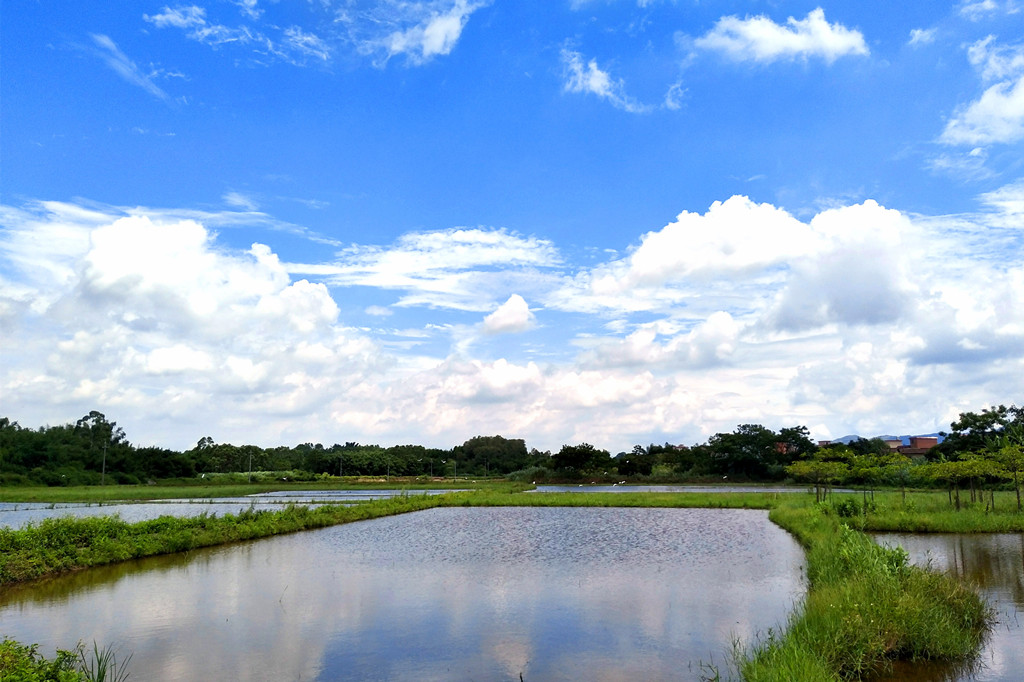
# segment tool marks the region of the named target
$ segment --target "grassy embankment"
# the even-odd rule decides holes
[[[890,659],[966,660],[977,651],[990,616],[980,597],[954,579],[908,565],[904,552],[880,547],[854,528],[873,530],[984,532],[1024,531],[1024,515],[1013,513],[1014,505],[997,503],[1000,513],[985,513],[980,505],[958,512],[948,511],[945,493],[912,493],[905,504],[899,492],[877,494],[872,511],[840,519],[801,495],[760,493],[683,494],[618,493],[610,494],[514,494],[495,489],[438,496],[409,496],[346,507],[301,508],[189,519],[163,518],[131,525],[114,519],[51,520],[18,531],[0,530],[0,585],[89,566],[442,506],[555,506],[769,508],[771,519],[793,534],[807,551],[808,595],[783,630],[750,647],[737,663],[738,672],[745,680],[846,680],[880,668]]]
[[[858,678],[881,670],[892,660],[923,660],[968,661],[978,652],[992,617],[988,607],[972,589],[951,577],[910,565],[903,550],[882,547],[844,521],[856,521],[856,525],[903,529],[900,512],[894,509],[847,519],[825,514],[816,506],[782,503],[770,511],[770,518],[795,536],[807,552],[808,594],[780,634],[771,633],[740,656],[737,665],[742,679],[751,682],[783,680],[817,682]],[[919,529],[949,529],[944,517],[931,526],[921,517],[914,517]],[[1021,527],[1022,517],[1013,523],[983,521],[978,530],[989,530],[1006,525]]]
[[[531,486],[500,481],[483,482],[468,480],[405,478],[391,477],[389,482],[383,477],[345,477],[344,479],[334,478],[327,481],[238,483],[222,483],[214,479],[172,484],[49,487],[45,486],[0,488],[0,502],[17,503],[21,502],[66,503],[114,503],[128,501],[150,501],[180,499],[205,499],[243,496],[278,491],[312,491],[346,489],[370,490],[387,489],[417,490],[436,489],[490,489],[508,492],[522,490]]]
[[[53,518],[16,530],[0,528],[0,587],[17,582],[49,576],[73,570],[144,557],[183,551],[420,510],[439,505],[439,496],[409,495],[346,506],[334,505],[312,508],[296,506],[279,511],[249,510],[236,514],[212,515],[184,518],[167,516],[137,523],[127,523],[116,517]]]

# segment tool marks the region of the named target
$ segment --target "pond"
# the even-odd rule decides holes
[[[157,500],[137,502],[71,503],[12,503],[0,502],[0,527],[20,528],[31,522],[38,522],[46,518],[70,516],[77,517],[108,516],[116,515],[126,522],[136,522],[154,519],[160,516],[191,517],[206,514],[216,515],[237,514],[250,508],[265,510],[280,510],[291,504],[314,506],[325,504],[349,504],[404,495],[429,494],[441,494],[457,491],[449,490],[390,490],[360,489],[356,490],[288,491],[255,494],[241,497]]]
[[[944,666],[907,666],[896,669],[892,676],[879,679],[915,682],[948,682],[970,680],[980,682],[1017,682],[1024,679],[1024,534],[910,534],[881,533],[873,534],[877,541],[888,546],[900,546],[907,550],[912,562],[950,573],[975,586],[994,609],[997,620],[978,659],[973,665],[959,668]]]
[[[803,596],[802,549],[761,510],[598,508],[440,508],[252,542],[90,570],[35,585],[11,588],[0,594],[0,622],[3,633],[48,652],[83,641],[112,644],[132,654],[131,679],[334,680],[453,680],[696,679],[701,661],[722,664],[735,636],[747,641],[768,628],[779,626]]]

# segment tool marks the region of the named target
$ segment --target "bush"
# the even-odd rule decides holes
[[[38,654],[36,645],[23,645],[6,637],[0,645],[0,679],[12,682],[79,682],[86,679],[77,670],[78,657],[76,652],[58,650],[56,658],[49,661]]]
[[[552,471],[544,467],[536,466],[508,473],[506,478],[511,481],[521,482],[546,481],[551,477]]]

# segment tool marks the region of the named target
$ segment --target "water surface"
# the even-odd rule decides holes
[[[880,533],[874,535],[877,541],[890,546],[900,546],[907,550],[912,562],[952,574],[976,587],[995,611],[997,621],[978,659],[973,665],[957,667],[926,665],[900,667],[892,676],[881,679],[920,682],[938,682],[976,680],[980,682],[1018,682],[1024,679],[1024,534],[912,534]]]
[[[574,485],[537,485],[535,490],[530,492],[545,493],[575,492],[586,493],[635,493],[640,492],[663,493],[807,493],[813,489],[806,486],[725,485],[644,485],[622,484],[603,485],[591,484],[578,484]],[[832,492],[855,492],[851,490],[836,488]]]
[[[78,517],[117,516],[130,523],[154,519],[161,516],[192,517],[204,514],[216,515],[237,514],[252,508],[260,510],[280,510],[291,504],[314,506],[325,504],[349,504],[404,495],[441,494],[456,491],[448,490],[390,490],[358,489],[353,490],[282,491],[234,497],[91,503],[14,503],[0,502],[0,527],[20,528],[31,522],[38,522],[46,518],[59,517]]]
[[[759,510],[576,508],[443,508],[89,571],[0,594],[0,628],[22,642],[39,642],[45,652],[83,640],[115,644],[132,653],[132,679],[333,680],[519,680],[670,680],[698,678],[698,660],[722,662],[733,637],[749,638],[781,623],[802,596],[802,553],[798,545]]]

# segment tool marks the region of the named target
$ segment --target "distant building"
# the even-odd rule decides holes
[[[908,457],[923,456],[927,454],[929,450],[938,445],[938,438],[930,436],[914,436],[909,438],[910,444],[906,446],[897,447],[897,451]]]
[[[884,443],[888,446],[891,451],[897,451],[903,445],[902,440],[903,439],[895,438],[893,439],[884,439]]]
[[[818,440],[817,443],[818,447],[826,447],[832,444],[832,440]]]

